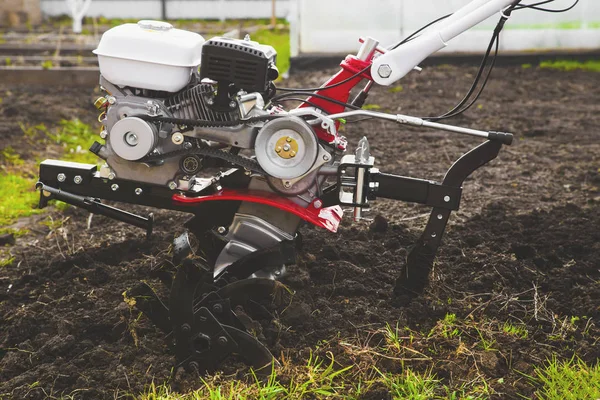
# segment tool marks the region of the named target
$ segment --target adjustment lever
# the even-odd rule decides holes
[[[103,204],[97,199],[90,197],[81,196],[71,193],[46,185],[41,182],[37,182],[36,187],[41,193],[40,204],[41,208],[47,203],[48,197],[82,208],[92,213],[106,216],[113,219],[133,225],[146,230],[147,239],[149,238],[153,229],[153,215],[151,212],[147,218],[113,207]]]

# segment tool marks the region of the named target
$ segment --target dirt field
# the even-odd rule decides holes
[[[302,229],[304,245],[298,265],[291,268],[284,282],[295,291],[292,302],[279,317],[280,330],[267,343],[275,356],[303,364],[312,350],[325,357],[330,350],[339,366],[373,364],[383,372],[401,372],[404,367],[431,372],[451,386],[480,379],[488,383],[494,398],[530,397],[535,389],[525,376],[554,355],[566,358],[576,355],[592,365],[600,356],[600,144],[600,74],[589,72],[566,72],[517,67],[495,69],[493,79],[475,108],[450,123],[477,128],[516,132],[517,141],[488,166],[480,169],[466,182],[461,210],[452,215],[427,291],[408,306],[397,306],[392,295],[393,284],[409,250],[425,224],[428,208],[382,200],[375,204],[371,215],[381,214],[390,223],[386,233],[371,232],[368,222],[353,224],[347,217],[337,236],[308,226]],[[100,399],[139,393],[153,381],[159,383],[168,380],[173,360],[159,331],[125,304],[122,293],[147,276],[150,268],[163,259],[186,217],[176,213],[157,211],[155,235],[147,243],[141,230],[95,216],[87,230],[88,213],[70,207],[64,212],[53,211],[20,223],[31,231],[9,249],[16,259],[11,266],[0,268],[0,398],[43,398],[70,394],[76,398]],[[455,159],[480,141],[447,133],[402,128],[386,122],[364,121],[344,127],[352,147],[362,135],[367,135],[381,171],[438,180]],[[17,122],[52,125],[75,116],[91,124],[97,116],[90,103],[94,91],[27,89],[12,88],[3,83],[0,110],[0,148],[10,145],[26,157],[44,159],[44,148],[24,141]],[[439,115],[458,102],[477,71],[473,68],[436,67],[401,80],[402,89],[375,88],[368,99],[372,108],[418,116]],[[400,349],[396,359],[359,351],[384,341],[381,329],[387,324],[400,329],[400,336],[412,338],[409,351]],[[285,86],[313,86],[321,83],[325,75],[308,73],[291,78]],[[363,398],[381,399],[390,396],[384,388],[372,387]],[[507,322],[522,329],[520,334],[511,334],[505,327]],[[201,385],[198,379],[186,381],[185,389]],[[51,215],[54,223],[39,224]]]

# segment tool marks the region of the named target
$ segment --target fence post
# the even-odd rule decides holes
[[[92,0],[66,0],[67,5],[70,11],[72,16],[73,22],[72,28],[74,33],[81,33],[82,29],[82,20],[90,6]]]

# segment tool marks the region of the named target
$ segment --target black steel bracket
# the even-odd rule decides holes
[[[428,282],[429,274],[446,227],[450,215],[453,208],[433,204],[434,208],[431,213],[426,226],[421,236],[409,254],[400,276],[397,280],[394,292],[402,301],[407,302],[422,292]],[[467,177],[479,168],[496,158],[502,146],[502,142],[489,140],[485,142],[466,153],[453,164],[447,172],[440,186],[459,190]]]

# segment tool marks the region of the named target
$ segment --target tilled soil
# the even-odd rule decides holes
[[[398,305],[392,294],[394,281],[427,219],[427,207],[383,200],[375,202],[371,215],[381,214],[388,223],[387,229],[372,229],[369,224],[344,221],[337,236],[309,226],[302,229],[303,245],[298,264],[290,269],[284,281],[296,293],[279,318],[280,330],[268,343],[273,353],[301,363],[317,345],[327,348],[341,365],[364,362],[366,355],[351,349],[382,343],[381,328],[387,324],[420,334],[412,349],[427,357],[399,362],[383,358],[371,359],[381,371],[398,372],[407,366],[422,372],[430,368],[444,383],[454,384],[483,376],[500,399],[532,395],[533,388],[523,377],[554,354],[564,357],[575,355],[590,363],[597,363],[600,310],[600,144],[598,137],[600,90],[596,73],[498,67],[482,98],[473,109],[449,123],[477,128],[516,132],[515,145],[503,149],[498,158],[466,181],[460,211],[453,213],[426,292],[408,305]],[[30,234],[17,240],[11,251],[16,258],[13,265],[0,269],[0,398],[41,398],[71,394],[76,398],[107,398],[140,392],[151,383],[168,380],[173,362],[161,333],[124,301],[123,292],[147,277],[151,268],[167,258],[172,238],[183,231],[185,216],[172,212],[157,211],[155,235],[148,242],[141,231],[95,215],[88,230],[87,213],[70,207],[63,214],[56,211],[29,220]],[[343,130],[352,145],[366,134],[381,171],[438,180],[457,157],[481,141],[446,133],[403,128],[379,120],[347,124]],[[96,114],[88,105],[93,93],[21,89],[4,86],[0,114],[0,143],[34,158],[45,150],[22,140],[18,122],[33,125],[76,116],[91,122]],[[374,88],[368,100],[372,108],[418,116],[437,115],[451,108],[461,97],[476,72],[473,68],[437,67],[404,78],[401,89]],[[490,348],[481,347],[484,326],[501,333],[504,321],[527,328],[526,338],[499,333]],[[463,336],[435,335],[445,314],[457,314]],[[313,86],[322,82],[326,74],[307,73],[293,77],[285,86]],[[374,388],[365,398],[386,398],[386,390]],[[55,223],[43,225],[39,222],[50,215]],[[201,382],[186,380],[187,389]]]

